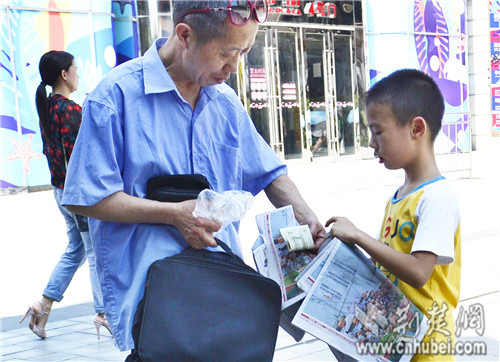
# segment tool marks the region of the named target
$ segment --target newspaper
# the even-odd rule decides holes
[[[302,291],[308,293],[315,281],[318,277],[329,256],[332,251],[332,249],[338,247],[339,243],[330,243],[331,239],[327,239],[320,250],[319,254],[302,272],[296,279],[297,284]]]
[[[256,265],[260,273],[274,280],[280,285],[282,293],[282,310],[293,304],[301,300],[305,297],[305,293],[297,286],[296,278],[309,263],[314,259],[315,255],[304,250],[290,251],[281,230],[299,226],[295,218],[292,206],[289,205],[263,214],[257,215],[256,220],[260,235],[257,239],[252,248]],[[295,230],[285,230],[288,235],[292,235]],[[298,233],[304,233],[304,229]],[[295,240],[300,244],[302,241]]]
[[[411,355],[398,354],[395,348],[388,348],[400,343],[419,344],[426,332],[429,323],[424,314],[356,247],[349,246],[334,238],[321,254],[328,255],[324,263],[319,256],[307,271],[309,276],[302,276],[301,280],[308,280],[310,285],[307,295],[291,323],[313,335],[346,354],[364,361],[405,361],[410,359]],[[366,354],[360,355],[356,347],[364,344],[377,347],[366,350]]]

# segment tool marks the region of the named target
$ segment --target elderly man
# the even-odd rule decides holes
[[[156,260],[179,253],[189,246],[194,248],[217,247],[213,234],[221,225],[213,220],[193,217],[194,200],[177,203],[160,202],[144,199],[147,179],[160,175],[200,173],[206,176],[215,191],[246,190],[255,195],[263,189],[275,207],[291,204],[300,223],[309,225],[317,247],[325,240],[326,232],[287,175],[287,169],[256,131],[251,120],[234,91],[223,82],[236,70],[238,62],[252,47],[259,25],[267,16],[266,0],[256,1],[174,1],[174,31],[169,39],[159,38],[142,57],[125,63],[112,70],[86,99],[81,130],[71,158],[63,202],[71,211],[90,217],[90,226],[107,316],[119,350],[134,349],[134,344],[131,333],[134,313],[142,296],[148,267]],[[238,224],[234,222],[217,235],[241,256],[241,249],[237,234]]]

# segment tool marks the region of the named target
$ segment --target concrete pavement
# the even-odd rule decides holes
[[[42,341],[29,330],[26,321],[22,326],[17,322],[28,306],[39,298],[52,269],[66,246],[65,227],[50,191],[41,191],[0,197],[0,272],[3,290],[0,306],[2,320],[1,360],[60,361],[123,361],[128,353],[118,351],[107,331],[101,328],[101,341],[97,340],[93,320],[90,283],[86,264],[77,272],[61,303],[55,304],[47,326],[48,337]],[[499,360],[499,327],[500,287],[499,276],[500,208],[500,138],[485,137],[477,140],[477,149],[470,156],[453,160],[453,165],[472,165],[471,173],[445,171],[445,176],[450,179],[459,197],[462,213],[462,282],[460,302],[455,317],[461,312],[462,329],[459,340],[465,343],[486,343],[488,355],[457,356],[457,360]],[[402,172],[386,170],[374,160],[345,160],[334,163],[316,159],[313,163],[289,162],[290,175],[322,222],[334,215],[347,216],[359,227],[372,234],[377,234],[385,202],[402,180]],[[312,361],[335,360],[326,344],[311,336],[298,343],[284,332],[280,330],[274,361]],[[273,208],[264,195],[258,195],[252,207],[241,224],[240,233],[247,263],[253,265],[250,248],[257,236],[254,216]],[[471,306],[481,306],[483,319],[480,327],[473,322]],[[452,163],[445,158],[438,157],[444,169]]]

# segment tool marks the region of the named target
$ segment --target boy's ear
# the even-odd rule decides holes
[[[426,134],[427,130],[427,124],[424,118],[420,116],[416,116],[418,117],[413,118],[411,122],[411,136],[415,139],[419,139],[423,137]]]

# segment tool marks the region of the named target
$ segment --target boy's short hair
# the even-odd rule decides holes
[[[430,76],[416,69],[402,69],[392,73],[375,84],[366,94],[366,106],[373,104],[388,106],[400,126],[405,127],[412,119],[418,116],[423,117],[428,124],[432,141],[435,140],[441,128],[444,111],[444,99],[436,83]]]

